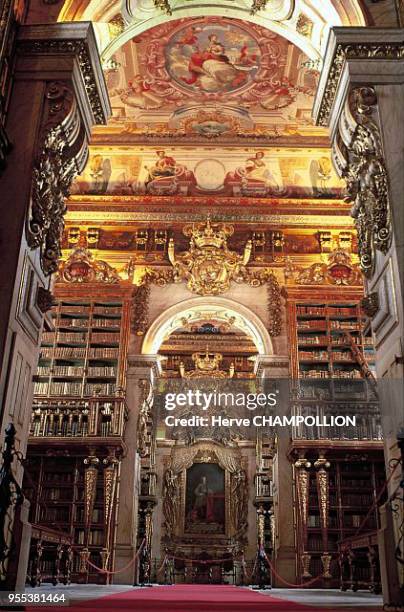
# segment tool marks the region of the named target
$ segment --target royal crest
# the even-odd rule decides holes
[[[250,259],[252,246],[251,240],[247,241],[242,255],[228,249],[227,242],[228,237],[232,235],[235,230],[232,226],[220,223],[211,223],[209,218],[206,223],[194,224],[185,226],[183,230],[184,235],[190,236],[190,245],[189,250],[179,255],[175,255],[175,247],[173,239],[170,239],[168,250],[169,259],[174,269],[174,281],[179,282],[187,279],[188,290],[201,295],[216,295],[221,294],[228,290],[232,279],[239,282],[245,275],[245,267]]]

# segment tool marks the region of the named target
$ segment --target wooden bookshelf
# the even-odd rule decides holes
[[[71,578],[73,582],[105,582],[106,575],[98,572],[84,562],[81,553],[88,549],[90,561],[97,566],[111,569],[114,563],[115,527],[119,493],[120,461],[125,448],[124,435],[128,412],[125,400],[127,352],[130,333],[130,321],[134,288],[128,283],[107,285],[100,283],[77,285],[58,283],[55,287],[56,300],[51,312],[52,325],[43,335],[38,365],[34,379],[35,385],[28,453],[29,459],[23,482],[24,492],[31,501],[31,521],[40,526],[47,526],[72,539]],[[103,497],[107,480],[116,482],[108,502]],[[95,488],[87,475],[93,464],[96,468],[97,477]],[[91,508],[87,517],[85,507]]]
[[[338,586],[340,579],[340,568],[338,552],[338,544],[343,540],[354,537],[359,533],[363,535],[379,528],[378,507],[374,508],[367,518],[368,512],[376,500],[385,483],[385,469],[382,452],[373,451],[368,453],[348,461],[345,452],[335,452],[330,454],[330,467],[328,471],[329,487],[328,497],[329,505],[327,532],[328,552],[332,558],[330,568],[331,578],[329,579],[332,586]],[[310,572],[312,576],[317,576],[323,572],[321,557],[324,551],[324,542],[322,532],[316,474],[314,468],[310,473],[308,517],[307,528],[307,552],[310,556]],[[315,456],[308,452],[307,456],[315,463]]]
[[[43,333],[39,361],[35,377],[34,396],[44,398],[70,396],[78,397],[109,396],[119,395],[125,384],[126,342],[127,331],[123,319],[127,318],[126,309],[122,301],[74,300],[60,299],[51,312],[55,329]]]
[[[85,547],[86,527],[84,516],[85,495],[84,490],[84,476],[85,466],[82,456],[70,457],[52,457],[31,454],[26,470],[24,485],[25,496],[30,500],[30,521],[39,525],[45,525],[62,535],[68,535],[71,539],[73,550],[73,566],[71,570],[71,581],[76,582],[82,580],[79,570],[80,551]],[[102,471],[100,470],[97,478],[96,495],[92,513],[88,539],[88,547],[90,554],[90,560],[97,566],[102,566],[101,551],[109,544],[105,541],[104,504],[104,488]],[[90,566],[87,578],[88,582],[104,582],[105,577],[98,573]],[[43,581],[48,581],[45,576]]]
[[[365,534],[378,528],[377,506],[373,509],[365,524],[364,520],[382,487],[385,480],[382,434],[374,372],[375,353],[366,318],[359,305],[363,294],[360,288],[344,287],[296,287],[287,288],[288,310],[288,327],[293,387],[292,410],[295,414],[319,417],[335,415],[356,415],[357,426],[353,428],[335,427],[309,427],[301,426],[293,428],[290,453],[294,466],[297,561],[299,581],[322,575],[314,587],[338,587],[340,582],[339,542],[360,533]],[[301,491],[307,486],[307,495]]]

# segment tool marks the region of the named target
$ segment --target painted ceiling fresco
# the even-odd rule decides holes
[[[74,185],[72,194],[112,195],[148,195],[153,196],[176,195],[191,196],[207,194],[236,197],[303,197],[340,198],[343,184],[336,175],[331,163],[329,150],[320,148],[304,149],[279,148],[226,150],[225,155],[222,147],[194,148],[172,147],[158,150],[154,149],[128,148],[124,151],[93,147],[87,167]]]
[[[114,115],[110,124],[128,130],[145,130],[214,137],[225,134],[258,133],[281,134],[312,133],[317,129],[312,125],[311,110],[318,79],[317,67],[293,44],[274,33],[255,24],[233,19],[208,17],[173,21],[155,27],[125,44],[114,56],[106,72],[107,82]]]

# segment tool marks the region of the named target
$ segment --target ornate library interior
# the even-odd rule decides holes
[[[4,0],[0,7],[0,359],[0,592],[53,597],[55,593],[70,593],[72,607],[81,599],[95,601],[93,609],[186,610],[257,610],[404,610],[404,204],[404,3],[397,0]]]

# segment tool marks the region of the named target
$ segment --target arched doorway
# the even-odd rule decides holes
[[[143,480],[147,488],[147,473],[156,473],[156,504],[153,510],[153,525],[148,521],[148,529],[141,533],[150,543],[151,580],[162,580],[162,563],[165,570],[165,579],[176,582],[242,584],[253,569],[257,545],[263,536],[262,527],[258,531],[258,520],[266,522],[265,547],[271,553],[274,522],[271,497],[273,438],[263,438],[258,431],[244,430],[235,423],[229,426],[212,425],[212,419],[235,418],[243,412],[235,405],[207,409],[205,413],[188,403],[169,413],[165,412],[162,403],[168,394],[196,392],[205,393],[250,394],[257,390],[257,361],[273,354],[271,339],[262,320],[249,308],[233,300],[217,297],[200,297],[182,301],[164,311],[151,323],[142,343],[143,355],[157,354],[162,360],[162,373],[154,382],[152,414],[154,421],[150,451],[142,460]],[[141,525],[150,508],[150,499],[146,495],[140,503]],[[168,424],[167,415],[181,421],[179,426]]]

